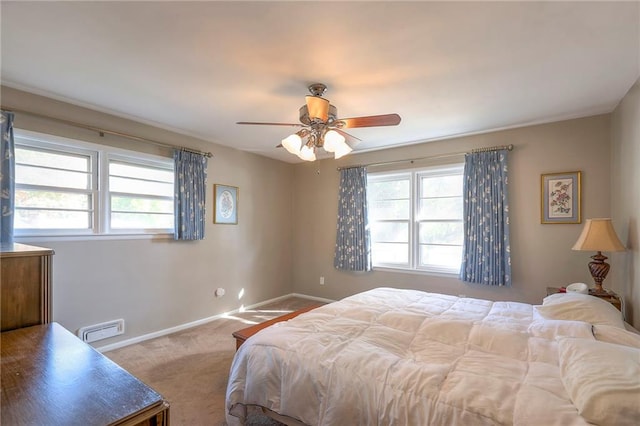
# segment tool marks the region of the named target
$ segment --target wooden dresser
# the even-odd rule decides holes
[[[52,309],[51,288],[52,266],[52,257],[54,253],[51,249],[15,243],[0,246],[0,313],[1,331],[5,331],[38,324],[45,324],[51,322]]]
[[[162,396],[55,322],[0,333],[1,360],[0,358],[2,425],[90,426],[123,425],[132,426],[169,426],[169,405]]]

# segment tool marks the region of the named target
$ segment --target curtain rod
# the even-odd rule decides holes
[[[410,159],[397,160],[364,164],[342,167],[337,167],[338,171],[346,169],[354,168],[359,167],[368,167],[386,165],[401,163],[405,163],[407,162],[412,163],[416,161],[431,159],[438,159],[459,156],[470,152],[457,152],[453,153],[438,155],[428,156]],[[484,152],[495,151],[505,149],[509,151],[513,150],[514,146],[513,144],[508,144],[510,145],[505,145],[481,148],[473,149],[470,153]]]
[[[165,143],[146,138],[101,128],[76,122],[70,120],[62,119],[42,114],[10,107],[1,106],[3,111],[25,114],[44,119],[55,121],[75,127],[96,132],[101,138],[106,134],[125,138],[168,148],[178,149],[197,154],[210,158],[213,156],[211,152],[204,152],[188,148]]]

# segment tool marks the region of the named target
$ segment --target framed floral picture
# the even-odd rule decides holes
[[[568,172],[541,174],[541,223],[546,224],[576,224],[581,223],[581,171]]]
[[[218,184],[214,184],[214,224],[238,224],[238,187]]]

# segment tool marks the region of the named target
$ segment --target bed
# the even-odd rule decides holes
[[[511,302],[497,302],[403,289],[376,288],[321,307],[285,322],[266,328],[246,341],[237,352],[231,366],[226,398],[228,425],[243,425],[249,407],[259,407],[284,423],[311,425],[534,425],[638,424],[640,420],[640,335],[626,328],[619,312],[610,304],[592,296],[576,294],[548,296],[540,306]]]

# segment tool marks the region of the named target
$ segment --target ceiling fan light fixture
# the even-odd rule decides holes
[[[302,142],[301,136],[295,133],[282,140],[282,146],[290,153],[298,156],[301,150]]]
[[[353,150],[349,145],[344,142],[338,146],[335,151],[334,154],[335,159],[338,159],[348,154]]]
[[[300,158],[305,161],[315,161],[316,159],[315,150],[314,148],[307,145],[306,145],[301,148],[299,153],[297,154],[299,158]]]
[[[326,151],[331,153],[335,152],[338,147],[345,142],[345,138],[340,134],[334,130],[330,130],[325,133],[324,138],[324,142],[323,146]]]

